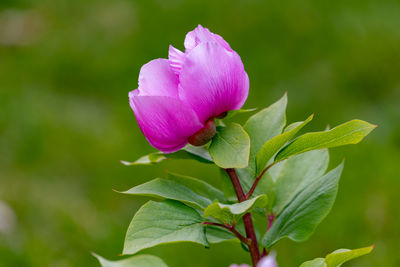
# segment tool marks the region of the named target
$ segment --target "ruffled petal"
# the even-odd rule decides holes
[[[220,36],[209,31],[209,29],[205,28],[200,25],[198,25],[195,29],[187,34],[184,41],[184,45],[187,53],[199,44],[205,42],[216,42],[223,46],[223,47],[229,51],[233,51],[227,42]]]
[[[175,74],[171,68],[169,64],[169,60],[165,59],[155,59],[142,66],[139,76],[139,95],[144,96],[167,96],[177,98],[178,96],[178,78]]]
[[[130,104],[132,109],[134,112],[140,128],[146,138],[152,146],[163,152],[168,153],[176,151],[183,147],[187,144],[187,139],[196,132],[203,127],[194,111],[190,107],[179,100],[171,97],[149,96],[142,96],[138,95],[138,90],[135,90],[129,93]]]
[[[175,74],[179,75],[185,58],[185,53],[184,53],[170,45],[169,48],[169,53],[168,57],[170,66],[171,68],[175,73]]]
[[[200,44],[196,47],[187,55],[180,75],[179,94],[179,98],[184,102],[189,104],[196,112],[201,122],[204,122],[210,118],[215,117],[224,112],[241,108],[245,101],[248,95],[249,85],[249,80],[239,56],[236,52],[229,52],[218,43],[211,43],[209,42]]]

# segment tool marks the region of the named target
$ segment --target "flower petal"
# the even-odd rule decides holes
[[[138,95],[138,90],[135,90],[129,93],[130,104],[132,109],[134,112],[140,128],[144,135],[151,145],[163,152],[170,153],[178,150],[187,144],[187,139],[196,132],[203,127],[194,111],[178,99],[169,97],[151,96],[142,96]]]
[[[178,97],[178,78],[170,67],[169,60],[165,59],[155,59],[142,66],[139,76],[139,95],[144,96],[168,96],[176,98]]]
[[[220,44],[207,42],[200,44],[187,55],[180,75],[179,94],[179,98],[184,102],[189,104],[196,112],[201,122],[204,122],[210,118],[215,117],[224,112],[241,108],[245,101],[248,95],[249,85],[249,81],[241,60],[238,54],[234,51],[230,52],[223,48]]]
[[[199,44],[205,42],[216,42],[223,46],[223,47],[229,51],[233,51],[227,42],[220,36],[209,31],[209,29],[205,28],[200,25],[198,25],[195,29],[187,34],[185,38],[184,44],[187,53]]]
[[[169,56],[168,54],[169,63],[171,68],[175,73],[175,74],[179,75],[185,58],[185,53],[184,53],[170,45],[169,48]]]

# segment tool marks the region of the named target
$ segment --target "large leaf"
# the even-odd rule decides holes
[[[244,126],[245,131],[249,134],[251,146],[250,151],[250,158],[249,171],[250,175],[254,176],[255,170],[255,159],[258,152],[264,144],[267,141],[273,137],[281,133],[286,123],[286,115],[285,115],[287,103],[287,97],[286,92],[283,97],[279,100],[270,106],[258,112],[252,116],[248,119]]]
[[[370,247],[366,247],[352,250],[346,249],[341,249],[337,250],[332,253],[328,254],[325,259],[323,258],[317,258],[313,260],[305,262],[299,266],[302,267],[339,267],[344,263],[358,257],[368,254],[373,250],[374,246],[368,246]]]
[[[193,191],[186,186],[172,180],[165,179],[159,178],[155,179],[140,185],[134,187],[122,193],[136,195],[141,195],[148,196],[157,197],[165,199],[171,199],[180,201],[192,207],[201,209],[205,208],[212,203],[212,200],[198,194]]]
[[[205,230],[202,224],[203,219],[196,210],[179,202],[171,200],[167,200],[162,202],[157,202],[149,201],[138,210],[130,224],[127,232],[124,245],[123,254],[134,254],[143,249],[153,247],[161,244],[179,242],[192,242],[207,246],[208,244],[205,234]]]
[[[214,161],[216,165],[222,168],[242,168],[247,167],[249,158],[250,144],[250,140],[248,135],[239,124],[232,123],[225,127],[218,127],[217,132],[213,139],[209,149],[210,154]]]
[[[275,182],[275,201],[273,204],[273,209],[274,213],[278,213],[290,199],[294,196],[297,191],[305,185],[312,183],[312,181],[324,175],[328,167],[329,161],[329,156],[328,149],[323,149],[321,150],[315,150],[294,156],[286,160],[279,163],[271,168],[268,173],[270,174]],[[261,179],[267,178],[266,176]]]
[[[218,226],[206,225],[206,235],[207,239],[210,244],[214,244],[229,241],[238,241],[237,237],[232,233],[228,230],[224,228],[222,228]]]
[[[111,261],[104,258],[96,254],[92,253],[98,260],[102,267],[144,267],[142,266],[151,267],[168,267],[160,258],[152,255],[138,255],[134,256],[124,259],[116,261]]]
[[[231,223],[238,220],[242,216],[246,213],[251,211],[253,209],[258,207],[263,209],[267,205],[268,199],[266,195],[261,195],[256,197],[242,202],[229,205],[223,204],[216,202],[207,207],[204,211],[204,217],[206,218],[210,216],[224,223]]]
[[[257,169],[256,176],[260,175],[263,170],[266,166],[268,162],[283,145],[289,141],[307,124],[313,119],[313,115],[309,116],[304,122],[300,122],[295,124],[292,124],[293,128],[287,130],[283,133],[275,136],[266,142],[264,144],[261,148],[257,154],[256,159],[256,171]]]
[[[157,152],[151,153],[147,155],[143,156],[137,160],[133,162],[121,161],[121,163],[127,166],[138,165],[145,165],[158,163],[168,159],[191,159],[196,160],[203,163],[213,163],[212,159],[209,154],[207,150],[203,147],[196,147],[188,145],[184,148],[176,152],[167,154],[168,153]]]
[[[338,183],[343,167],[343,163],[325,175],[303,184],[303,186],[295,193],[277,216],[272,226],[263,237],[262,244],[267,248],[269,248],[284,237],[287,237],[298,242],[306,240],[312,233],[317,226],[329,212],[335,200],[338,188]]]
[[[351,144],[357,144],[377,126],[361,120],[352,120],[336,127],[328,131],[309,133],[303,135],[299,137],[285,147],[279,152],[275,158],[275,161],[279,161],[287,158],[294,155],[302,153],[308,151],[317,149],[328,148]]]

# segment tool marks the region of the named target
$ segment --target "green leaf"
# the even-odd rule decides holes
[[[304,134],[296,139],[281,150],[280,150],[275,158],[275,161],[280,161],[294,155],[302,153],[308,151],[316,149],[328,148],[351,144],[357,144],[377,126],[361,120],[352,120],[336,127],[328,131],[309,133]]]
[[[140,165],[146,165],[158,163],[168,159],[191,159],[196,160],[203,163],[213,163],[212,159],[207,150],[203,147],[196,147],[188,145],[184,148],[176,152],[167,154],[166,153],[158,152],[151,153],[147,155],[143,156],[137,160],[133,162],[121,161],[121,163],[127,166]]]
[[[250,155],[249,172],[252,177],[255,173],[255,159],[258,152],[264,144],[267,141],[273,137],[281,133],[286,123],[286,115],[285,115],[287,103],[287,97],[286,92],[283,97],[279,100],[270,106],[258,112],[252,116],[248,119],[244,126],[245,131],[249,134],[251,146],[250,151]]]
[[[192,242],[207,246],[208,244],[205,234],[205,230],[202,224],[203,219],[196,210],[176,201],[171,200],[167,200],[162,202],[157,202],[149,201],[138,210],[131,222],[127,231],[124,245],[123,254],[134,254],[144,249],[167,243],[184,242]]]
[[[371,246],[352,250],[344,249],[338,250],[326,256],[325,261],[327,265],[327,267],[338,267],[342,265],[344,263],[355,258],[368,254],[373,250],[374,246],[374,245]]]
[[[100,263],[102,267],[144,267],[142,266],[151,267],[168,267],[160,258],[152,255],[139,255],[120,260],[116,261],[111,261],[104,258],[94,253],[92,253],[98,260]]]
[[[343,167],[343,163],[325,175],[303,184],[301,188],[293,195],[288,203],[284,206],[282,210],[277,216],[272,226],[263,238],[262,243],[266,248],[269,248],[284,237],[287,237],[298,242],[306,240],[312,233],[317,226],[329,212],[335,200],[338,188],[338,183]]]
[[[268,173],[270,174],[275,182],[275,201],[273,204],[273,211],[276,215],[294,195],[297,191],[305,185],[312,183],[312,181],[324,175],[328,167],[329,161],[329,156],[328,149],[323,149],[321,150],[315,150],[294,156],[284,161],[280,162],[271,168]],[[265,179],[266,177],[261,178]]]
[[[317,258],[313,260],[305,262],[299,266],[302,267],[339,267],[344,263],[355,258],[368,254],[373,250],[374,246],[375,245],[367,247],[358,249],[351,250],[347,249],[341,249],[337,250],[332,253],[328,254],[325,259],[323,258]]]
[[[194,208],[202,209],[202,210],[212,203],[212,200],[198,194],[193,191],[186,186],[172,180],[165,179],[159,178],[155,179],[140,185],[134,187],[122,193],[127,194],[148,196],[161,198],[166,199],[171,199],[175,200],[180,201]]]
[[[263,208],[268,204],[268,199],[266,195],[261,195],[256,197],[242,202],[229,205],[223,204],[216,202],[207,207],[204,211],[204,217],[206,218],[210,216],[225,223],[231,223],[238,220],[242,216],[246,213],[257,207]]]
[[[237,115],[245,113],[252,112],[256,110],[257,110],[257,108],[253,108],[251,109],[245,109],[233,110],[228,112],[226,117],[222,118],[225,119],[229,119],[236,116]]]
[[[231,232],[226,229],[219,227],[210,225],[206,225],[206,235],[207,239],[210,244],[214,244],[229,241],[238,241],[237,237],[231,233]]]
[[[315,259],[314,259],[310,261],[305,262],[300,265],[300,267],[326,267],[325,260],[324,258],[317,258]]]
[[[239,124],[232,123],[225,127],[218,127],[216,135],[215,135],[209,148],[209,151],[216,165],[222,168],[243,168],[248,165],[250,146],[250,140],[248,135]]]
[[[222,191],[207,183],[201,180],[191,177],[174,173],[172,172],[167,172],[167,178],[168,180],[172,180],[185,186],[197,194],[205,197],[212,201],[217,200],[222,202],[226,202],[226,200]]]
[[[290,140],[307,124],[312,120],[313,116],[314,115],[310,115],[305,121],[289,125],[290,128],[283,133],[276,136],[265,142],[257,154],[256,159],[256,171],[257,169],[256,176],[260,175],[263,170],[266,166],[268,162],[282,146]]]

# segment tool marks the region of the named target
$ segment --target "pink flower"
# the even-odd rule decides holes
[[[273,252],[269,255],[264,257],[260,259],[260,260],[257,265],[257,267],[278,267],[278,265],[275,258],[276,256],[275,252]],[[232,267],[250,267],[250,266],[246,264],[236,265],[238,264],[233,264],[229,266]]]
[[[201,145],[206,143],[211,139],[215,132],[214,118],[231,110],[240,109],[247,98],[249,87],[249,80],[239,55],[231,49],[228,43],[220,36],[199,25],[196,29],[187,34],[184,42],[185,53],[171,46],[169,47],[169,59],[155,59],[146,64],[141,68],[139,76],[139,88],[129,93],[130,105],[135,115],[141,130],[150,144],[159,150],[168,153],[176,151],[185,146],[189,142],[195,145]]]

